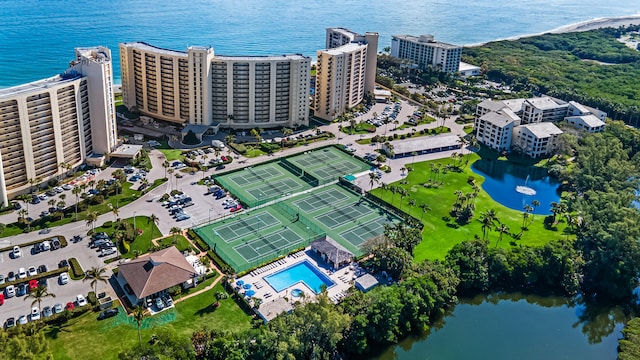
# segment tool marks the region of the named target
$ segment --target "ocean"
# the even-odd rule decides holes
[[[275,0],[124,0],[99,1],[77,0],[0,0],[0,88],[17,85],[52,76],[64,70],[73,58],[75,47],[103,45],[111,49],[114,60],[114,82],[120,84],[118,42],[143,41],[156,46],[183,51],[190,45],[213,46],[216,53],[226,55],[270,55],[298,53],[314,57],[317,50],[325,46],[325,28],[337,26],[346,27],[358,32],[373,31],[380,33],[379,51],[390,44],[392,34],[433,34],[437,40],[458,44],[470,44],[526,34],[543,32],[565,25],[600,17],[631,15],[640,13],[640,2],[627,0],[417,0],[394,1],[362,0],[317,0],[297,1]]]

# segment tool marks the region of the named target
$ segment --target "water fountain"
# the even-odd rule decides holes
[[[516,192],[526,195],[530,195],[531,196],[536,195],[536,190],[526,186],[529,179],[530,175],[527,175],[524,186],[519,185],[517,186],[516,187]]]

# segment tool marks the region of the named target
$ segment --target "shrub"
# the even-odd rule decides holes
[[[245,154],[247,150],[246,146],[243,144],[229,143],[228,145],[237,152],[241,154]]]
[[[190,228],[187,232],[187,237],[193,241],[198,249],[201,251],[209,251],[210,249],[209,245],[205,242],[191,229]]]
[[[76,258],[71,258],[68,260],[71,269],[70,273],[70,277],[74,280],[79,280],[84,278],[85,276],[84,272],[81,266]]]
[[[230,274],[234,273],[234,270],[215,253],[215,252],[211,251],[207,251],[207,255],[211,260],[223,273]]]
[[[107,228],[108,228],[112,227],[113,223],[112,221],[106,221],[102,226],[102,227]]]
[[[92,306],[96,306],[98,304],[98,300],[96,295],[94,291],[90,291],[87,296],[87,300]]]

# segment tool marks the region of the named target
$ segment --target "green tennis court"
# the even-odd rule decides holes
[[[369,165],[353,157],[334,147],[327,147],[291,157],[285,160],[318,180],[320,184],[326,184],[330,182],[335,181],[341,176],[354,173],[358,173],[369,169]]]
[[[383,234],[384,230],[384,224],[393,224],[401,221],[401,219],[377,205],[361,197],[357,194],[339,185],[331,185],[315,191],[300,195],[292,199],[283,201],[314,223],[330,237],[342,245],[357,256],[365,255],[360,246],[368,239]]]
[[[292,251],[306,246],[311,242],[325,236],[325,235],[318,227],[310,226],[298,220],[295,216],[281,212],[276,207],[268,206],[253,211],[249,211],[231,218],[200,227],[195,229],[196,233],[226,262],[237,272],[243,271],[263,264],[279,256],[287,254]]]

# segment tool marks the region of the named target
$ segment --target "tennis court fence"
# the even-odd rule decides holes
[[[303,215],[300,212],[284,202],[278,202],[274,204],[277,209],[286,214],[287,214],[292,221],[296,220],[305,226],[310,233],[319,238],[327,235],[320,227]]]
[[[251,196],[247,196],[245,192],[235,184],[229,181],[223,177],[214,177],[215,182],[223,188],[228,190],[236,196],[237,196],[240,201],[248,207],[255,207],[266,203],[279,198],[283,195],[280,193],[270,196],[264,196],[259,199],[256,199]]]

